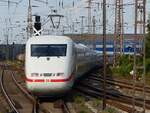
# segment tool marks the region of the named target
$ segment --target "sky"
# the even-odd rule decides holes
[[[87,10],[88,3],[87,5],[87,0],[31,0],[32,8],[32,15],[41,15],[41,22],[43,23],[47,22],[46,23],[42,28],[44,29],[44,33],[47,34],[59,34],[59,35],[63,33],[73,33],[80,34],[81,32],[81,16],[85,16],[83,25],[84,27],[84,33],[88,33],[87,24],[88,22],[87,17],[88,13],[87,12],[88,8]],[[6,43],[6,41],[8,35],[9,44],[12,44],[13,42],[18,43],[25,43],[27,39],[27,32],[26,34],[28,7],[28,0],[9,0],[9,6],[7,0],[0,0],[0,43]],[[132,4],[130,5],[126,5],[124,8],[124,32],[127,33],[134,33],[134,4],[133,6],[134,0],[124,0],[124,4]],[[91,17],[95,16],[96,22],[96,33],[102,33],[102,0],[93,0],[91,6],[92,7],[91,12]],[[115,9],[114,0],[106,0],[107,2],[107,33],[113,33],[114,31]],[[48,14],[54,14],[53,10],[57,10],[57,14],[65,15],[64,16],[61,20],[61,21],[59,29],[52,29],[52,26],[51,21],[47,21],[49,20]],[[147,0],[147,15],[150,14],[150,0]],[[53,20],[57,23],[58,19]],[[33,16],[33,20],[34,20],[34,16]]]

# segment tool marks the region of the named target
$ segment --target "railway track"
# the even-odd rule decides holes
[[[61,105],[62,113],[71,113],[71,112],[68,107],[67,103],[63,100],[62,99]]]
[[[106,94],[106,99],[107,97],[106,103],[115,107],[124,111],[129,112],[127,113],[132,113],[132,107],[128,105],[130,105],[133,103],[129,103],[132,101],[130,100],[129,102],[129,99],[125,100],[125,98],[116,97],[110,94]],[[76,88],[76,90],[86,95],[89,95],[93,97],[97,98],[101,97],[102,99],[103,97],[104,96],[102,92],[93,91],[93,89],[88,88],[90,89],[83,87],[80,87]],[[141,107],[141,104],[140,105]]]
[[[133,89],[133,84],[130,82],[125,81],[112,78],[108,77],[106,77],[106,83],[110,85],[113,85],[118,86],[122,88],[131,89]],[[97,74],[90,74],[92,75],[88,77],[88,79],[93,80],[99,82],[103,82],[104,81],[102,76],[98,76]],[[135,88],[136,91],[143,91],[143,86],[138,82],[137,81]],[[145,86],[145,89],[146,93],[150,94],[150,86]]]
[[[71,112],[68,106],[66,101],[64,100],[66,99],[59,99],[61,100],[57,100],[54,104],[55,108],[57,108],[61,109],[62,113],[71,113]]]
[[[125,102],[128,104],[128,102],[126,102],[128,100],[130,105],[131,103],[132,97],[127,95],[125,95],[121,93],[120,92],[115,90],[107,89],[106,91],[106,95],[108,95],[108,98],[115,99],[120,99],[117,101]],[[93,84],[87,83],[89,84],[85,83],[81,83],[81,86],[94,92],[98,94],[98,93],[102,94],[103,97],[103,94],[104,90],[103,89],[99,87],[100,88],[93,86],[91,85]],[[142,106],[141,102],[144,100],[141,98],[136,97],[136,101],[137,105],[141,107]],[[146,100],[148,110],[149,108],[150,110],[150,100]],[[81,88],[81,89],[85,90],[82,88]]]
[[[30,101],[32,104],[32,111],[30,112],[35,113],[58,113],[56,112],[54,111],[56,110],[52,111],[51,110],[46,108],[46,106],[43,106],[42,103],[41,104],[37,98],[30,93],[28,92],[24,86],[24,84],[21,79],[21,83],[20,80],[17,80],[15,72],[11,70],[11,67],[6,65],[3,65],[1,66],[3,69],[1,77],[1,81],[0,81],[2,89],[4,89],[3,92],[5,98],[6,98],[9,105],[13,112],[14,111],[16,113],[20,113],[20,109],[19,111],[15,105],[15,103],[11,97],[8,95],[11,95],[7,92],[6,91],[3,83],[4,71],[9,70],[11,72],[11,76],[13,81],[17,87],[28,100],[30,100]],[[67,104],[63,99],[60,104],[61,104],[61,107],[59,109],[61,110],[59,110],[60,112],[59,113],[71,113]],[[53,105],[53,102],[49,102],[48,104],[52,103]]]
[[[16,107],[14,103],[15,103],[12,99],[8,94],[8,93],[5,88],[4,83],[4,71],[3,69],[2,74],[0,78],[0,83],[2,92],[6,100],[12,111],[16,113],[20,113],[18,109]]]
[[[33,108],[33,113],[40,113],[38,112],[47,113],[55,113],[55,111],[53,111],[53,112],[49,110],[44,106],[43,107],[42,103],[38,102],[41,100],[35,99],[37,97],[32,96],[34,95],[29,94],[27,90],[20,84],[18,83],[15,77],[14,73],[12,73],[12,76],[14,81],[20,90],[34,103]],[[62,110],[62,113],[71,113],[68,107],[67,102],[66,102],[62,99],[59,104],[62,106],[59,108],[61,112]],[[54,101],[50,102],[47,104],[51,103],[55,103],[53,102]]]
[[[59,100],[44,102],[39,102],[38,99],[36,104],[35,102],[34,109],[33,113],[41,113],[39,112],[46,113],[71,113],[71,112],[67,104],[67,102],[66,102],[62,99],[57,99]]]
[[[85,82],[84,82],[80,84],[81,86],[76,88],[77,90],[92,96],[97,97],[103,97],[103,89],[101,88],[97,88],[97,86],[93,85],[93,83],[98,85],[99,86],[101,85],[97,83],[103,82],[103,78],[102,76],[98,76],[98,74],[92,73]],[[131,102],[132,97],[125,95],[117,93],[119,92],[110,91],[110,89],[107,89],[106,94],[107,99],[107,103],[125,111],[130,113],[133,110],[131,106],[132,103]],[[42,103],[40,103],[34,99],[33,95],[29,94],[26,90],[21,84],[17,83],[17,80],[14,80],[16,84],[21,89],[25,90],[26,93],[23,94],[28,95],[29,95],[30,100],[34,101],[33,112],[31,113],[36,113],[40,112],[47,113],[55,113],[52,111],[50,111],[45,108],[46,107],[40,104]],[[106,84],[118,86],[122,88],[132,89],[132,83],[127,82],[123,81],[121,81],[114,79],[110,79],[108,76],[106,80]],[[71,113],[65,101],[63,100],[61,100],[61,107],[59,107],[60,111],[62,111],[62,113]],[[144,105],[142,103],[143,99],[141,98],[136,98],[136,103],[135,101],[136,106],[141,107]],[[143,90],[141,85],[137,84],[136,86],[136,90],[138,91],[142,91]],[[146,100],[146,108],[149,109],[150,109],[150,100]],[[150,93],[150,87],[146,86],[146,92],[149,93]],[[13,79],[15,79],[14,74],[14,72],[12,75]]]
[[[33,95],[29,94],[29,92],[18,82],[17,81],[16,77],[15,79],[15,74],[12,70],[12,76],[13,80],[16,85],[20,90],[32,103],[33,104],[32,113],[38,113],[38,108],[39,104]]]
[[[35,102],[33,97],[22,87],[19,84],[16,80],[14,76],[14,72],[10,70],[7,70],[6,67],[3,71],[2,75],[1,76],[1,88],[5,90],[2,90],[4,96],[8,103],[10,107],[12,110],[12,111],[16,112],[17,109],[19,111],[16,113],[20,112],[24,113],[28,112],[32,112],[34,109],[32,110],[34,103]],[[14,106],[13,109],[11,106],[13,105],[10,106],[10,103],[7,101],[11,100]],[[10,98],[6,98],[6,94],[8,97]],[[5,72],[6,74],[3,73]],[[5,83],[4,81],[5,79]],[[16,111],[15,109],[16,107]],[[9,84],[10,83],[12,84]]]
[[[79,84],[81,85],[79,87],[78,84],[75,88],[76,90],[85,94],[85,95],[89,95],[93,97],[97,97],[95,98],[102,97],[102,99],[104,95],[103,94],[104,91],[102,87],[103,80],[102,77],[97,76],[96,74],[91,74],[89,77],[78,83]],[[114,106],[124,111],[131,113],[133,112],[132,105],[132,96],[126,95],[123,94],[116,90],[112,89],[111,89],[108,87],[106,91],[107,104],[113,105]],[[123,88],[125,84],[125,88],[132,89],[132,84],[129,84],[125,82],[118,81],[114,81],[108,78],[107,79],[106,83],[112,85],[116,85],[117,87],[117,85]],[[135,105],[138,107],[143,107],[143,98],[136,97]],[[146,108],[149,109],[150,109],[150,100],[146,100]],[[138,91],[142,91],[142,87],[138,85],[136,87],[137,92]],[[149,93],[149,87],[147,87],[147,93]]]
[[[4,75],[5,77],[8,76],[8,75],[5,75],[4,72],[8,71],[7,69],[8,68],[4,66],[2,72],[0,82],[3,95],[7,102],[10,107],[11,111],[15,113],[20,113],[21,111],[26,113],[26,110],[22,110],[23,108],[21,109],[16,106],[16,102],[15,101],[13,101],[17,99],[17,95],[14,96],[14,95],[10,93],[8,88],[9,88],[11,87],[7,84],[6,83],[8,83],[11,81],[5,80],[6,81],[8,82],[5,82],[5,85],[4,82]],[[13,88],[17,86],[17,89],[15,89],[22,92],[16,92],[21,94],[20,95],[24,94],[23,95],[25,96],[21,98],[25,98],[33,105],[29,108],[24,108],[26,109],[30,109],[31,107],[31,113],[38,113],[35,108],[35,105],[36,101],[33,96],[28,93],[28,91],[19,84],[16,79],[13,71],[9,70],[10,71],[8,72],[12,74],[9,74],[9,77],[10,79],[12,76],[13,83],[16,85],[13,85]],[[23,101],[25,100],[19,100],[17,104],[21,105],[23,107],[24,107],[23,104],[26,104],[26,102],[24,103]],[[6,89],[6,84],[7,86],[7,87]]]

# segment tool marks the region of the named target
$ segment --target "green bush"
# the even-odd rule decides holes
[[[123,75],[129,75],[129,72],[133,69],[133,65],[134,59],[132,54],[132,56],[126,55],[124,55],[118,58],[117,59],[118,63],[117,61],[118,66],[116,67],[110,68],[113,70],[110,70],[114,73],[112,74]],[[150,17],[149,15],[149,20],[147,26],[148,33],[146,35],[146,72],[147,74],[150,73]],[[136,65],[142,65],[143,61],[143,60],[142,56],[141,58],[137,58],[136,61],[138,64]],[[143,71],[139,70],[136,72],[141,74],[141,72]]]
[[[147,26],[148,34],[146,36],[146,58],[150,58],[150,16],[149,18],[148,25]]]
[[[130,72],[133,68],[133,60],[132,62],[133,59],[127,55],[122,55],[124,56],[119,57],[118,64],[118,66],[114,67],[111,68],[113,73],[113,74],[118,75],[123,75],[121,76],[129,75]]]
[[[121,65],[119,68],[119,73],[124,76],[126,75],[130,75],[129,74],[133,67],[132,64],[128,63],[130,64],[125,65]]]
[[[146,61],[146,71],[147,73],[150,72],[150,58],[147,58]]]
[[[87,113],[87,112],[83,110],[78,113]]]
[[[109,113],[116,113],[118,112],[114,109],[112,108],[108,108],[105,110]]]
[[[147,26],[148,34],[146,36],[146,72],[149,73],[150,73],[150,16],[149,14],[149,18]]]

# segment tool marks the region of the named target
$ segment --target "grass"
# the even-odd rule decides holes
[[[82,95],[78,94],[77,94],[73,97],[74,103],[74,107],[77,113],[91,113],[90,109],[86,106],[85,105],[86,100]]]
[[[82,110],[80,111],[78,112],[80,113],[88,113],[86,111]]]
[[[117,113],[117,111],[113,108],[108,108],[105,110],[109,113]]]
[[[92,102],[93,100],[93,106],[97,108],[98,107],[101,105],[102,105],[102,100],[94,98],[93,98]]]
[[[18,68],[22,66],[24,66],[24,62],[23,62],[16,60],[13,61],[7,60],[3,62],[9,65],[14,66]]]
[[[111,107],[107,108],[105,108],[107,109],[99,113],[119,113],[113,108],[109,108]]]
[[[85,99],[81,96],[78,95],[74,97],[74,99],[75,103],[79,104],[83,104],[85,101]]]
[[[16,60],[12,61],[7,61],[9,60],[3,62],[5,62],[5,63],[16,69],[20,69],[24,66],[24,62]]]

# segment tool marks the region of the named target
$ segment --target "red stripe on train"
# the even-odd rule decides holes
[[[26,81],[29,82],[67,82],[73,79],[73,75],[72,74],[69,78],[65,79],[32,79],[26,78]]]
[[[51,82],[65,82],[70,81],[73,77],[73,76],[72,74],[69,78],[65,79],[51,79]]]

